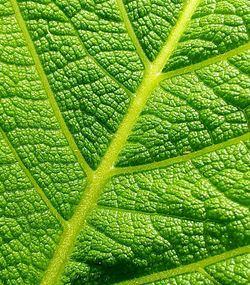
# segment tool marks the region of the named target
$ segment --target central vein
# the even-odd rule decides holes
[[[149,64],[146,69],[144,77],[126,115],[123,120],[98,168],[94,173],[85,191],[73,217],[67,222],[60,242],[42,281],[41,285],[52,285],[56,284],[63,270],[65,264],[73,248],[75,242],[89,214],[96,205],[97,200],[106,182],[109,178],[117,158],[141,112],[146,104],[147,100],[151,93],[159,83],[161,72],[176,46],[188,23],[198,4],[199,0],[189,0],[186,4],[175,27],[174,27],[165,44],[153,63]]]
[[[104,185],[109,177],[114,164],[116,162],[118,155],[124,144],[130,132],[145,104],[149,95],[158,83],[158,78],[161,73],[152,72],[148,71],[143,80],[134,99],[128,112],[120,126],[101,163],[97,170],[95,171],[93,176],[86,189],[74,215],[66,224],[65,229],[60,242],[50,265],[43,278],[42,285],[55,285],[63,269],[64,265],[70,254],[74,244],[87,217],[91,211],[96,206],[96,202]]]

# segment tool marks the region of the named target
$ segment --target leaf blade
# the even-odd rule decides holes
[[[212,62],[219,65],[218,60],[226,58],[240,76],[234,80],[232,89],[226,82],[227,71],[222,79],[224,85],[218,90],[231,105],[244,105],[244,116],[248,119],[247,80],[249,74],[247,51],[242,57],[238,52],[247,50],[248,44],[193,66],[165,74],[161,72],[166,62],[172,55],[182,34],[186,32],[186,27],[199,1],[187,1],[176,24],[162,49],[152,63],[148,61],[140,45],[141,39],[137,40],[138,32],[130,14],[126,15],[127,4],[111,0],[100,3],[96,1],[58,1],[52,2],[18,1],[22,12],[18,11],[18,18],[24,17],[29,30],[25,30],[27,40],[41,74],[41,80],[51,95],[46,106],[53,105],[48,118],[56,117],[52,134],[63,143],[64,151],[59,148],[53,149],[53,142],[47,149],[40,147],[49,137],[46,127],[44,133],[28,129],[27,125],[31,124],[27,115],[31,114],[34,121],[44,126],[46,114],[40,102],[30,103],[20,112],[17,107],[14,112],[24,118],[24,127],[8,138],[14,142],[19,134],[22,142],[31,137],[39,146],[41,153],[36,150],[24,149],[20,157],[20,163],[28,166],[50,199],[54,199],[51,188],[45,189],[48,178],[35,171],[25,158],[26,153],[32,154],[41,163],[45,159],[45,171],[52,176],[56,185],[66,178],[60,173],[66,170],[69,177],[80,176],[79,193],[83,193],[73,207],[64,224],[64,232],[43,279],[42,284],[56,284],[62,276],[61,282],[69,284],[83,282],[87,284],[112,283],[126,278],[131,282],[131,278],[136,277],[135,282],[147,280],[147,274],[177,266],[176,270],[170,269],[164,272],[178,272],[180,266],[191,269],[187,264],[198,259],[199,266],[210,257],[213,262],[217,260],[214,255],[224,251],[230,255],[237,239],[247,252],[248,206],[247,158],[246,149],[250,143],[234,145],[249,138],[249,133],[238,136],[240,132],[232,139],[225,138],[224,142],[216,141],[214,145],[188,155],[184,155],[173,159],[130,167],[114,168],[118,156],[140,114],[145,112],[144,105],[153,98],[151,94],[160,83],[167,90],[172,89],[167,77],[180,72],[189,73],[194,70],[207,85],[214,84],[211,73],[198,71],[206,63],[209,71]],[[193,187],[181,181],[182,170],[194,178],[203,176],[203,182],[214,196],[213,203],[208,203],[210,215],[205,222],[209,224],[207,231],[213,231],[217,239],[213,246],[203,250],[203,241],[215,238],[208,233],[205,236],[201,230],[205,213],[203,206],[187,193]],[[141,203],[140,209],[135,205],[133,183],[137,183],[139,173],[145,169],[149,173],[162,172],[160,186],[166,205],[160,209],[161,213],[154,213],[154,207],[162,201],[163,197],[153,197],[154,191],[136,194]],[[216,266],[215,275],[209,275],[207,269],[197,269],[196,275],[178,276],[165,282],[182,282],[194,280],[202,284],[219,282]],[[19,47],[13,46],[13,56],[20,59],[20,65],[33,66],[27,51],[16,54]],[[75,130],[77,119],[71,124],[69,120],[71,112],[76,106],[80,121],[88,120],[94,113],[94,119],[89,120],[87,129],[80,124]],[[106,190],[110,183],[121,176],[130,177],[131,184],[126,181],[125,188],[115,197],[114,193],[124,186],[122,181],[116,181],[110,195]],[[97,81],[91,82],[91,88],[98,82],[94,89],[89,94],[85,76],[93,75],[98,71]],[[66,188],[58,189],[58,193],[70,190],[74,196],[75,184],[72,180],[66,180]],[[16,70],[12,87],[16,95],[25,89],[17,87],[20,80],[16,80],[20,75]],[[193,190],[199,197],[209,195],[200,182],[199,187]],[[78,140],[99,140],[97,144],[86,148]],[[54,157],[48,162],[56,166],[52,169],[45,158],[40,154],[45,151]],[[145,176],[140,183],[145,186],[154,184],[157,179],[150,180]],[[11,50],[6,48],[7,58],[1,57],[2,67],[11,57]],[[239,89],[239,79],[243,87],[245,100],[238,98]],[[68,96],[75,96],[79,91],[81,96],[67,105]],[[7,113],[11,117],[8,104],[19,105],[19,100],[9,100],[7,106]],[[175,170],[174,176],[178,182],[172,184],[170,175],[172,166]],[[84,101],[85,95],[88,101],[97,105],[82,105],[79,110],[78,106]],[[114,105],[119,108],[119,120],[116,114],[112,119]],[[230,282],[235,277],[238,283],[236,276],[230,275],[221,282]],[[138,53],[145,64],[146,70],[142,79],[143,67],[139,59]],[[62,199],[62,206],[73,199],[69,196]],[[43,109],[41,118],[31,112]],[[91,96],[96,93],[100,96],[104,96],[101,101]],[[231,117],[232,123],[240,120],[239,116]],[[123,41],[121,50],[116,50],[117,44]],[[194,233],[190,235],[183,231],[185,227]],[[122,278],[116,275],[116,271],[126,275]],[[102,94],[98,92],[102,89],[101,80],[105,87]],[[6,123],[1,120],[4,129],[8,130]],[[242,268],[240,258],[237,262],[238,268]],[[31,86],[32,95],[36,94],[36,90]],[[186,199],[181,198],[182,192],[186,193]],[[72,49],[75,54],[71,65]],[[246,124],[244,134],[250,129]],[[21,149],[14,143],[18,153]],[[180,84],[182,76],[176,79]],[[114,87],[106,89],[109,83]],[[125,207],[118,209],[122,202]],[[70,84],[74,89],[66,89]],[[5,77],[9,85],[10,78]],[[4,89],[4,95],[10,96]],[[233,131],[233,124],[228,129]],[[160,81],[166,77],[165,83]],[[109,41],[114,45],[110,48]],[[87,175],[83,174],[84,167]],[[172,257],[168,259],[170,251]],[[37,134],[41,136],[39,141]]]

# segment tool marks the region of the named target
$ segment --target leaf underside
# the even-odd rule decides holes
[[[250,135],[249,131],[250,105],[250,0],[26,0],[0,0],[0,247],[0,284],[7,285],[105,284],[198,285],[250,285]]]

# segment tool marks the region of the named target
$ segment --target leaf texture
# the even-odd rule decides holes
[[[0,284],[7,285],[103,284],[200,285],[250,285],[250,191],[250,136],[249,131],[250,109],[250,2],[245,0],[52,0],[0,0],[0,231]]]

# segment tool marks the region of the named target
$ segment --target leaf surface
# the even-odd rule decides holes
[[[0,93],[1,97],[0,130],[0,284],[25,284],[29,285],[82,284],[163,284],[235,285],[250,284],[250,217],[249,213],[250,199],[250,137],[249,133],[250,103],[250,4],[248,0],[165,0],[83,0],[0,0]]]

